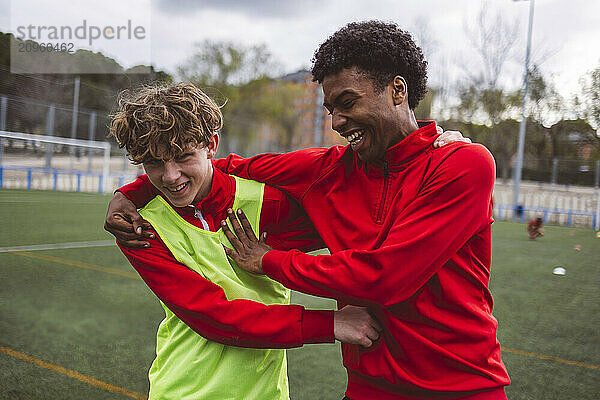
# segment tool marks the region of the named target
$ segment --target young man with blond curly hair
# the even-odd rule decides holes
[[[219,139],[217,132],[223,124],[219,107],[203,92],[191,84],[178,84],[166,87],[154,86],[144,88],[132,96],[121,98],[119,110],[112,117],[111,134],[121,146],[126,148],[133,163],[142,164],[147,174],[148,191],[140,194],[152,199],[139,212],[153,227],[149,247],[140,249],[120,248],[145,282],[160,300],[167,315],[158,328],[156,357],[150,369],[150,399],[198,399],[283,400],[289,398],[285,349],[311,343],[332,342],[336,339],[369,347],[379,336],[379,325],[364,308],[351,306],[338,310],[308,310],[298,305],[289,305],[290,291],[268,277],[251,274],[240,268],[225,255],[223,245],[231,246],[219,225],[231,208],[243,209],[253,229],[269,232],[268,244],[282,250],[298,248],[306,251],[323,247],[322,241],[297,203],[275,188],[256,182],[231,176],[213,168],[211,161],[217,150]]]

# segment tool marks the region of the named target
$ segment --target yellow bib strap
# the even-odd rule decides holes
[[[167,316],[159,326],[157,337],[157,355],[149,372],[150,382],[150,399],[208,399],[287,400],[289,396],[285,350],[248,349],[224,345],[206,339],[197,334],[180,320],[163,304]],[[257,301],[267,304],[289,304],[290,291],[266,276],[250,274],[227,258],[222,245],[232,247],[222,231],[212,232],[201,229],[185,221],[161,196],[157,196],[139,212],[152,226],[177,260],[210,281],[222,287],[228,300],[245,299]],[[243,210],[257,235],[260,222],[264,190],[264,184],[235,177],[236,190],[233,208]]]

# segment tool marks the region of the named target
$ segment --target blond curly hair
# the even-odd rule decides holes
[[[121,93],[118,104],[118,110],[111,115],[110,136],[115,138],[120,148],[125,147],[131,160],[135,165],[154,160],[171,160],[183,154],[190,146],[207,145],[212,137],[223,126],[223,118],[219,106],[201,90],[189,82],[166,86],[158,84],[148,85],[133,93],[126,91]]]

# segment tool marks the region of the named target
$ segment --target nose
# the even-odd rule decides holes
[[[339,113],[334,111],[332,114],[332,129],[336,131],[341,133],[344,129],[343,128],[347,121],[347,118]]]
[[[164,164],[163,176],[162,179],[165,184],[171,184],[177,182],[177,181],[181,174],[180,169],[177,163],[173,161],[165,161]]]

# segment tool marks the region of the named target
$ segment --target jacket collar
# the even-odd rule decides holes
[[[355,165],[360,168],[363,167],[368,176],[372,173],[376,176],[387,173],[385,170],[391,166],[397,166],[408,161],[424,151],[430,146],[438,136],[436,123],[433,121],[417,121],[419,128],[411,133],[405,138],[395,145],[386,150],[385,158],[379,162],[373,162],[365,163],[360,160],[356,154],[352,151],[349,145],[346,150],[353,153]]]
[[[231,200],[235,194],[235,181],[233,177],[224,173],[224,172],[213,166],[213,176],[210,193],[200,201],[193,204],[197,209],[198,207],[204,215],[215,214],[221,211],[231,204]]]
[[[386,158],[389,164],[394,165],[401,164],[413,158],[421,153],[431,145],[438,136],[436,124],[434,121],[418,121],[419,128],[395,145],[389,148],[386,152]]]

